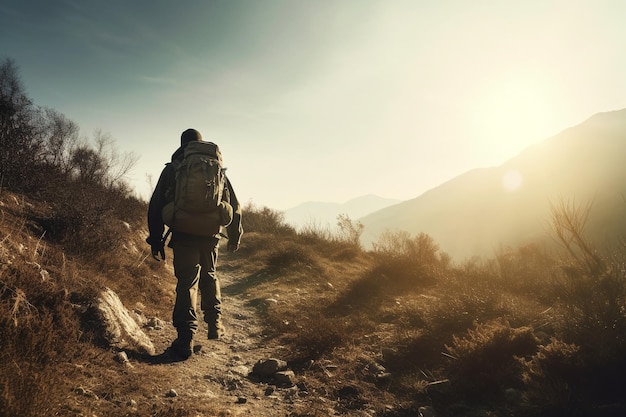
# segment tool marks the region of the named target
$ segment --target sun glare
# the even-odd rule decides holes
[[[478,99],[474,111],[474,123],[477,130],[476,134],[483,143],[488,153],[499,161],[504,162],[503,158],[507,159],[516,155],[531,144],[547,136],[549,123],[554,111],[551,107],[551,101],[547,99],[547,90],[542,89],[542,86],[519,82],[510,82],[494,84],[485,90]]]
[[[502,185],[505,190],[510,192],[516,190],[522,186],[523,182],[523,178],[520,172],[516,170],[509,170],[503,175],[502,180]]]

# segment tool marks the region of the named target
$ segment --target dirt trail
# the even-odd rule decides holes
[[[143,410],[168,408],[178,410],[194,411],[189,415],[208,416],[288,416],[305,405],[309,395],[295,385],[291,387],[278,387],[268,382],[262,382],[250,375],[254,365],[258,360],[280,356],[284,348],[269,343],[262,333],[263,329],[257,311],[248,304],[246,294],[241,292],[241,286],[236,284],[240,279],[233,270],[226,272],[218,271],[222,287],[223,319],[228,333],[218,341],[206,339],[207,330],[206,325],[200,317],[200,328],[194,340],[194,354],[188,360],[180,362],[167,361],[168,355],[144,360],[131,357],[128,373],[144,383],[143,390],[153,393],[150,397],[127,402],[126,406],[141,415]],[[170,322],[166,322],[162,329],[146,331],[155,345],[157,353],[164,352],[176,335]]]
[[[123,351],[130,357],[127,361],[114,361],[115,352],[96,353],[97,357],[82,363],[66,364],[79,373],[67,398],[61,400],[64,405],[60,415],[87,417],[122,416],[134,417],[141,416],[167,417],[232,416],[279,417],[309,415],[313,404],[316,410],[328,410],[323,415],[336,416],[335,402],[306,391],[306,380],[298,376],[292,386],[278,386],[271,381],[260,380],[251,372],[257,361],[270,358],[286,359],[290,357],[289,352],[275,340],[263,334],[264,327],[257,309],[259,300],[254,300],[247,294],[246,275],[235,266],[226,262],[217,268],[222,289],[223,319],[227,334],[220,340],[208,340],[206,323],[199,317],[200,326],[195,338],[193,355],[185,361],[175,362],[164,352],[177,335],[168,317],[158,317],[164,324],[155,328],[144,327],[144,331],[154,344],[157,356],[142,355],[130,350]],[[173,296],[175,280],[169,261],[162,275],[168,274]],[[172,305],[161,308],[171,311]]]

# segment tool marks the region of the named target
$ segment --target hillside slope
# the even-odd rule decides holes
[[[62,247],[45,239],[38,218],[55,216],[47,203],[2,190],[0,194],[0,365],[0,417],[55,415],[70,416],[217,416],[250,415],[268,417],[284,416],[307,408],[309,399],[305,387],[288,381],[282,384],[257,377],[252,372],[256,363],[274,357],[287,357],[286,349],[266,336],[264,324],[260,319],[258,303],[251,302],[248,287],[240,285],[255,271],[246,258],[223,253],[218,268],[222,286],[224,317],[227,333],[221,341],[207,340],[205,324],[201,321],[200,331],[194,341],[194,354],[186,362],[175,362],[164,352],[177,335],[171,321],[176,282],[169,248],[166,262],[154,262],[144,241],[147,232],[143,223],[126,223],[119,248],[87,260],[64,252]],[[138,325],[155,349],[150,352],[137,348],[126,334],[112,336],[98,311],[104,293],[119,295],[125,319]]]
[[[623,197],[626,193],[626,167],[622,160],[626,150],[626,110],[597,114],[586,121],[526,150],[516,157],[497,167],[472,170],[449,181],[412,200],[379,211],[360,219],[365,226],[363,238],[366,244],[375,241],[384,230],[405,230],[415,234],[421,232],[431,235],[444,251],[458,259],[473,256],[491,256],[503,246],[515,246],[533,242],[550,242],[548,225],[551,218],[551,205],[564,201],[582,205],[593,203],[587,227],[588,236],[601,246],[613,243],[626,232],[626,221],[622,220],[626,209]],[[507,184],[507,178],[513,178],[514,182]]]

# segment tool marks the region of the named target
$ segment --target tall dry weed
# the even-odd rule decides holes
[[[567,328],[573,341],[592,343],[599,352],[608,353],[626,352],[626,280],[625,257],[618,252],[618,255],[610,256],[598,250],[584,236],[584,226],[592,205],[578,206],[573,203],[562,202],[553,207],[553,231],[567,253],[560,260],[561,273],[556,283],[563,306],[567,309],[569,317]]]
[[[46,284],[41,282],[41,277],[31,265],[19,264],[3,270],[0,285],[0,331],[3,335],[0,339],[0,410],[8,416],[19,415],[30,416],[49,415],[54,413],[63,397],[65,386],[60,380],[61,375],[53,367],[61,361],[68,361],[76,352],[80,327],[77,316],[62,292],[54,291]]]

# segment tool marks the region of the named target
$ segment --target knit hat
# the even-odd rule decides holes
[[[181,146],[189,142],[196,141],[202,141],[202,138],[201,133],[194,129],[187,129],[182,133],[181,138]]]

